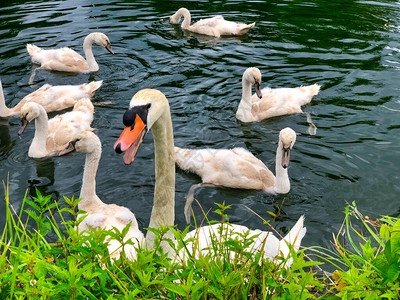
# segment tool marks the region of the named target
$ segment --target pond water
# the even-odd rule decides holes
[[[93,126],[102,141],[103,151],[97,176],[97,193],[104,202],[127,206],[136,214],[141,228],[148,226],[152,204],[154,184],[154,152],[151,132],[146,136],[133,165],[125,166],[121,156],[115,153],[112,146],[123,130],[122,117],[132,96],[142,88],[156,88],[162,91],[170,101],[176,146],[192,148],[212,147],[217,148],[245,147],[274,171],[278,132],[285,127],[290,127],[298,133],[289,170],[292,187],[288,194],[275,196],[256,191],[221,188],[200,188],[195,195],[206,211],[217,209],[214,203],[224,201],[233,207],[228,211],[232,222],[262,229],[266,226],[249,208],[267,220],[272,220],[267,211],[275,212],[281,206],[281,213],[274,226],[284,233],[303,213],[306,217],[307,234],[302,245],[328,246],[333,232],[337,232],[343,220],[346,202],[355,201],[361,212],[373,218],[385,214],[396,216],[400,214],[399,188],[400,171],[400,98],[399,93],[400,71],[400,7],[398,1],[335,1],[329,0],[307,1],[175,1],[56,1],[9,1],[0,3],[0,73],[7,105],[13,107],[26,95],[46,83],[55,85],[84,83],[93,80],[105,80],[92,102],[112,101],[112,105],[96,106]],[[30,125],[22,137],[18,139],[19,118],[0,120],[0,181],[6,181],[9,173],[10,199],[15,208],[19,208],[26,190],[33,194],[35,187],[45,194],[53,194],[54,199],[79,195],[83,170],[84,155],[79,153],[65,157],[30,159],[27,154],[35,126]],[[241,75],[250,66],[258,67],[263,75],[262,87],[291,87],[318,83],[322,90],[303,110],[310,113],[318,129],[316,135],[307,134],[308,125],[303,114],[279,117],[247,125],[236,120],[235,114],[241,95]],[[33,66],[25,49],[27,42],[46,47],[69,46],[81,53],[84,36],[94,31],[101,31],[110,38],[115,56],[95,45],[94,52],[101,70],[92,74],[68,74],[38,70],[33,86],[28,84]],[[170,25],[167,18],[181,7],[188,7],[194,20],[220,14],[227,19],[248,23],[256,22],[256,26],[242,37],[213,38],[185,33],[178,25]],[[183,210],[186,194],[191,185],[200,182],[200,177],[176,169],[176,222],[181,230],[185,225]],[[0,225],[4,224],[5,205],[3,200],[0,204]],[[201,210],[194,204],[196,215],[201,216]],[[210,212],[211,219],[219,217]]]

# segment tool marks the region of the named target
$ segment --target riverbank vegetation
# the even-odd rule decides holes
[[[126,259],[123,253],[118,260],[111,260],[107,247],[108,237],[119,240],[124,245],[123,238],[126,232],[99,230],[94,230],[87,234],[78,234],[74,227],[83,219],[82,213],[76,210],[79,199],[67,198],[57,202],[37,191],[36,197],[25,196],[20,212],[16,212],[9,200],[7,185],[5,189],[6,213],[6,223],[0,239],[0,299],[122,299],[147,298],[161,299],[330,299],[379,298],[398,299],[400,295],[400,223],[399,219],[386,216],[374,221],[362,216],[353,203],[346,207],[342,229],[333,239],[331,249],[316,247],[302,248],[297,253],[292,249],[289,259],[294,260],[290,268],[286,270],[284,259],[274,262],[263,259],[261,253],[255,254],[246,250],[251,238],[218,240],[213,243],[207,254],[201,254],[196,258],[190,256],[183,262],[167,256],[159,245],[168,229],[156,230],[156,250],[138,249],[137,260],[133,262]],[[182,232],[172,227],[177,242],[168,241],[176,253],[185,248],[184,238],[190,227]],[[220,205],[218,211],[222,220],[226,222],[226,206]],[[333,270],[332,274],[322,270]],[[229,255],[233,249],[235,256]]]

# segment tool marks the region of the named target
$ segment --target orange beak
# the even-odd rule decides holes
[[[133,128],[130,126],[126,126],[119,138],[114,145],[114,150],[118,153],[126,152],[124,155],[124,164],[130,164],[133,162],[139,147],[147,131],[147,126],[139,116],[140,115],[136,115],[134,124]]]

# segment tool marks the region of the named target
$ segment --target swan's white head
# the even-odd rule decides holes
[[[22,107],[20,111],[20,128],[18,132],[19,137],[22,133],[23,133],[27,125],[33,120],[37,118],[40,115],[41,109],[45,110],[44,109],[41,105],[34,102],[26,102]]]
[[[93,43],[95,43],[105,48],[112,54],[114,54],[109,38],[104,34],[100,32],[95,32],[90,34],[84,39]]]
[[[164,94],[157,90],[151,89],[143,89],[136,93],[131,100],[128,110],[124,113],[123,122],[126,127],[114,145],[114,149],[118,153],[126,152],[124,156],[124,164],[132,164],[138,149],[147,131],[151,129],[154,124],[164,112],[169,110],[169,104]]]
[[[100,154],[101,152],[101,142],[98,136],[91,131],[83,131],[75,136],[68,144],[66,148],[59,153],[60,156],[73,152],[91,153],[100,149]]]
[[[257,95],[260,99],[262,98],[261,87],[261,83],[262,77],[261,73],[259,69],[254,67],[253,67],[246,69],[246,70],[243,74],[243,81],[247,81],[248,82],[252,85],[254,86],[255,91]]]
[[[279,139],[279,143],[278,147],[282,148],[283,153],[282,160],[282,167],[286,169],[289,165],[290,159],[290,152],[294,145],[296,140],[296,132],[290,128],[289,127],[282,129],[280,132]]]
[[[190,12],[185,8],[180,8],[176,13],[171,16],[170,16],[169,20],[170,24],[177,24],[179,23],[181,18],[184,14],[189,14],[190,16]]]

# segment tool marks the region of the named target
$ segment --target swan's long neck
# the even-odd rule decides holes
[[[170,111],[168,107],[152,127],[155,151],[155,186],[153,207],[149,227],[154,228],[159,228],[162,226],[173,226],[175,218],[175,158],[174,149],[173,132]],[[152,232],[148,231],[146,238],[148,247],[152,247],[154,244],[154,235]],[[165,251],[169,251],[168,243],[162,244]],[[173,234],[169,231],[166,237],[173,238]]]
[[[188,29],[190,27],[191,19],[190,11],[185,8],[180,8],[177,13],[179,18],[183,16],[184,19],[181,25],[181,28],[186,29]]]
[[[48,134],[48,118],[47,114],[45,110],[41,105],[39,108],[40,112],[37,118],[35,118],[35,132],[34,137],[30,146],[29,151],[28,153],[30,157],[42,157],[47,155],[46,142]]]
[[[245,74],[244,74],[242,78],[242,96],[241,103],[239,104],[244,104],[251,107],[251,86],[252,86],[250,82],[246,79]]]
[[[92,50],[92,45],[94,41],[93,38],[93,36],[89,35],[85,38],[83,45],[83,50],[85,54],[85,57],[89,67],[89,72],[99,71],[99,67],[94,57]]]
[[[80,198],[82,198],[78,205],[78,209],[90,212],[91,208],[96,208],[103,203],[96,194],[96,183],[95,179],[101,155],[101,146],[92,152],[86,154],[85,164],[82,182],[82,186],[80,194]]]
[[[244,73],[242,79],[242,98],[239,104],[236,114],[236,116],[239,120],[244,121],[248,121],[252,120],[253,117],[251,112],[252,108],[251,93],[251,82],[246,79],[246,73]]]
[[[276,154],[276,175],[275,192],[278,193],[282,193],[284,194],[289,192],[290,188],[290,183],[288,175],[287,168],[283,168],[282,166],[283,150],[283,145],[280,140],[279,142]]]
[[[0,117],[7,117],[11,115],[12,114],[12,110],[6,107],[5,100],[5,99],[1,82],[0,80]]]

